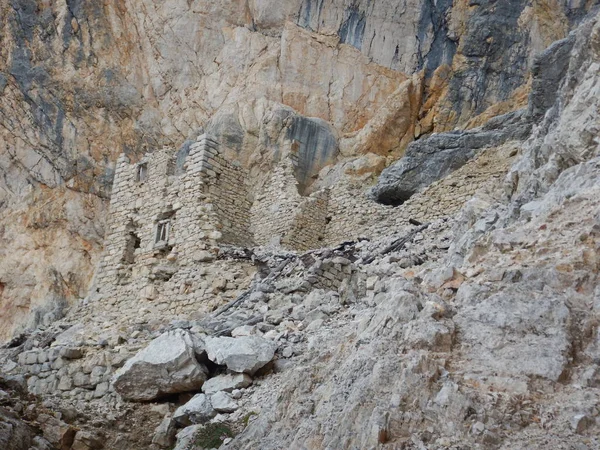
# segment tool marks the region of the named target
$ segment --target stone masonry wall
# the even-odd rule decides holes
[[[289,231],[282,242],[284,247],[301,251],[324,247],[324,241],[325,229],[327,221],[329,194],[329,190],[324,190],[313,193],[309,196],[302,199],[293,215]]]
[[[232,159],[225,149],[219,150],[219,144],[213,140],[208,138],[203,141],[205,159],[202,167],[206,170],[202,171],[203,180],[213,204],[217,219],[221,227],[222,242],[243,246],[253,246],[253,239],[250,233],[250,213],[251,203],[249,199],[248,180],[247,172],[242,168],[239,162]]]
[[[103,302],[118,303],[120,308],[137,308],[143,310],[144,301],[154,311],[158,310],[175,316],[198,309],[198,304],[221,296],[228,300],[231,296],[225,292],[236,292],[247,285],[246,277],[253,269],[249,267],[228,275],[215,259],[218,253],[217,243],[252,245],[248,230],[249,214],[245,173],[241,167],[232,163],[222,156],[217,143],[203,135],[191,147],[181,175],[175,177],[173,150],[164,149],[148,155],[137,164],[130,164],[125,157],[118,159],[104,254],[99,266],[95,282],[95,294],[99,294]],[[207,274],[217,274],[223,272],[208,279]]]
[[[118,160],[104,256],[97,271],[94,295],[113,309],[139,311],[142,316],[157,311],[173,317],[197,312],[209,303],[216,306],[239,295],[249,284],[254,268],[248,263],[231,266],[217,259],[221,243],[244,246],[276,244],[291,250],[303,251],[334,245],[363,236],[373,239],[410,228],[409,219],[427,222],[455,213],[476,190],[499,183],[516,151],[510,144],[488,150],[448,177],[433,184],[398,207],[381,205],[368,198],[362,186],[346,180],[304,198],[297,191],[292,161],[287,161],[276,167],[270,180],[251,206],[248,197],[248,181],[245,171],[225,154],[213,140],[203,135],[191,148],[180,176],[174,176],[172,150],[164,149],[147,156],[137,164],[130,164],[124,157]],[[161,241],[160,227],[169,224]]]
[[[328,205],[328,223],[325,235],[325,244],[329,246],[360,237],[377,238],[409,227],[409,219],[426,222],[449,216],[459,210],[474,193],[484,188],[497,186],[506,173],[517,150],[516,145],[509,143],[500,147],[488,149],[462,167],[443,179],[433,183],[425,190],[413,196],[403,204],[397,207],[382,205],[375,202],[368,197],[363,185],[344,180],[331,188]]]
[[[280,245],[286,249],[302,251],[322,247],[323,244],[327,213],[328,191],[320,191],[307,196],[302,196],[298,191],[298,183],[294,174],[294,160],[286,160],[275,167],[272,175],[263,190],[256,195],[256,199],[251,211],[251,228],[256,242],[260,245]]]
[[[271,177],[262,191],[255,194],[255,201],[251,210],[251,228],[257,245],[280,245],[290,229],[294,214],[302,199],[297,189],[297,182],[294,176],[291,161],[284,161],[274,169]]]

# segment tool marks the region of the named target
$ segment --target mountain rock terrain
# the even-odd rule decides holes
[[[167,0],[84,1],[0,0],[0,338],[7,342],[0,350],[0,446],[9,449],[135,449],[139,448],[322,449],[598,448],[600,377],[600,15],[595,1],[528,0],[491,1],[420,1],[264,0],[234,1]],[[173,319],[145,304],[122,307],[118,299],[98,299],[90,288],[101,255],[116,159],[123,152],[133,161],[164,145],[184,156],[202,132],[233,149],[256,187],[266,186],[273,169],[293,151],[298,192],[305,196],[322,188],[354,186],[368,208],[348,216],[365,215],[362,237],[304,253],[269,247],[245,249],[221,246],[201,262],[216,296],[193,314]],[[367,218],[377,208],[411,217],[410,224]]]

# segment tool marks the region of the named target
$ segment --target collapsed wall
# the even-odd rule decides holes
[[[283,161],[273,170],[273,174],[262,191],[257,194],[256,200],[252,207],[252,230],[257,244],[280,246],[288,249],[301,250],[315,249],[324,246],[324,239],[328,202],[328,192],[323,190],[304,197],[299,193],[297,180],[294,174],[294,165],[292,161]]]

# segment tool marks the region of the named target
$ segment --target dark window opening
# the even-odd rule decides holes
[[[127,240],[124,254],[122,260],[123,264],[133,264],[135,261],[135,251],[140,248],[141,244],[140,238],[133,232],[129,232],[127,236]]]
[[[167,161],[166,170],[166,174],[167,176],[171,176],[175,175],[176,169],[176,160],[173,158]]]
[[[141,183],[146,181],[148,177],[148,164],[146,163],[142,163],[137,166],[136,181]]]
[[[157,224],[155,242],[157,244],[162,242],[167,243],[169,239],[170,229],[170,220],[162,220]]]
[[[0,300],[2,297],[3,293],[5,289],[5,284],[1,282],[0,283]]]

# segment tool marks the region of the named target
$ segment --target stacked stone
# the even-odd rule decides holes
[[[314,287],[329,290],[337,291],[344,280],[349,279],[356,270],[351,261],[343,257],[326,258],[322,260],[317,260],[315,264],[310,268],[309,272],[315,276],[311,280]]]
[[[314,193],[301,201],[294,213],[292,222],[288,233],[282,243],[285,248],[301,251],[324,247],[324,237],[328,211],[329,190],[323,190]]]
[[[509,169],[516,149],[510,144],[499,148],[495,148],[485,151],[477,158],[470,161],[465,165],[445,178],[435,182],[422,192],[411,197],[401,208],[401,215],[398,220],[406,221],[409,217],[423,222],[427,222],[450,216],[460,210],[467,201],[474,196],[476,192],[499,185]]]
[[[62,346],[53,346],[45,349],[38,348],[19,354],[17,371],[26,377],[29,392],[36,395],[56,395],[67,398],[86,400],[110,396],[116,397],[110,383],[110,379],[115,370],[123,365],[130,354],[114,349],[98,352],[91,352],[88,358],[84,347]]]
[[[326,228],[325,245],[334,245],[340,242],[357,239],[362,236],[373,237],[373,228],[378,227],[383,228],[387,227],[389,232],[394,221],[393,217],[399,213],[394,207],[378,204],[366,196],[364,185],[360,185],[347,181],[341,181],[331,188],[328,215],[331,219]]]
[[[209,185],[209,194],[211,195],[217,217],[220,224],[224,242],[231,244],[243,246],[250,246],[254,243],[250,233],[250,210],[251,206],[247,184],[248,178],[247,173],[237,161],[231,162],[218,152],[215,142],[207,138],[201,138],[200,144],[204,146],[204,163],[206,178]]]
[[[279,245],[283,243],[292,226],[293,219],[303,199],[298,190],[292,166],[287,160],[274,169],[272,176],[262,191],[256,195],[256,200],[252,207],[251,214],[251,228],[257,245]]]
[[[459,210],[478,191],[498,185],[507,172],[515,152],[515,146],[508,144],[502,147],[488,150],[445,178],[435,182],[422,192],[414,195],[402,205],[395,207],[377,204],[366,196],[364,186],[342,181],[335,185],[331,190],[328,206],[328,215],[331,219],[327,226],[325,234],[325,245],[331,246],[343,241],[352,240],[362,236],[374,239],[394,233],[402,233],[410,227],[409,220],[413,219],[422,222],[428,222],[450,216]]]
[[[185,172],[179,177],[172,176],[173,150],[167,149],[146,155],[139,164],[130,164],[126,157],[119,158],[116,173],[105,250],[96,278],[97,289],[109,309],[118,306],[119,310],[143,320],[158,312],[179,315],[188,314],[198,309],[198,304],[211,298],[223,301],[235,296],[245,287],[247,270],[234,267],[225,271],[221,264],[214,262],[217,244],[223,239],[223,216],[227,214],[229,226],[227,233],[248,244],[248,231],[243,238],[242,227],[248,229],[249,206],[242,168],[226,162],[220,155],[215,142],[203,134],[191,148],[185,164]],[[157,244],[157,227],[161,220],[169,221],[168,241]],[[133,249],[129,243],[133,233],[139,241],[138,249]],[[141,163],[145,165],[145,179],[138,180]],[[216,289],[212,284],[217,276],[225,281],[218,281]],[[126,252],[134,250],[126,259]],[[239,192],[234,192],[239,183]]]

